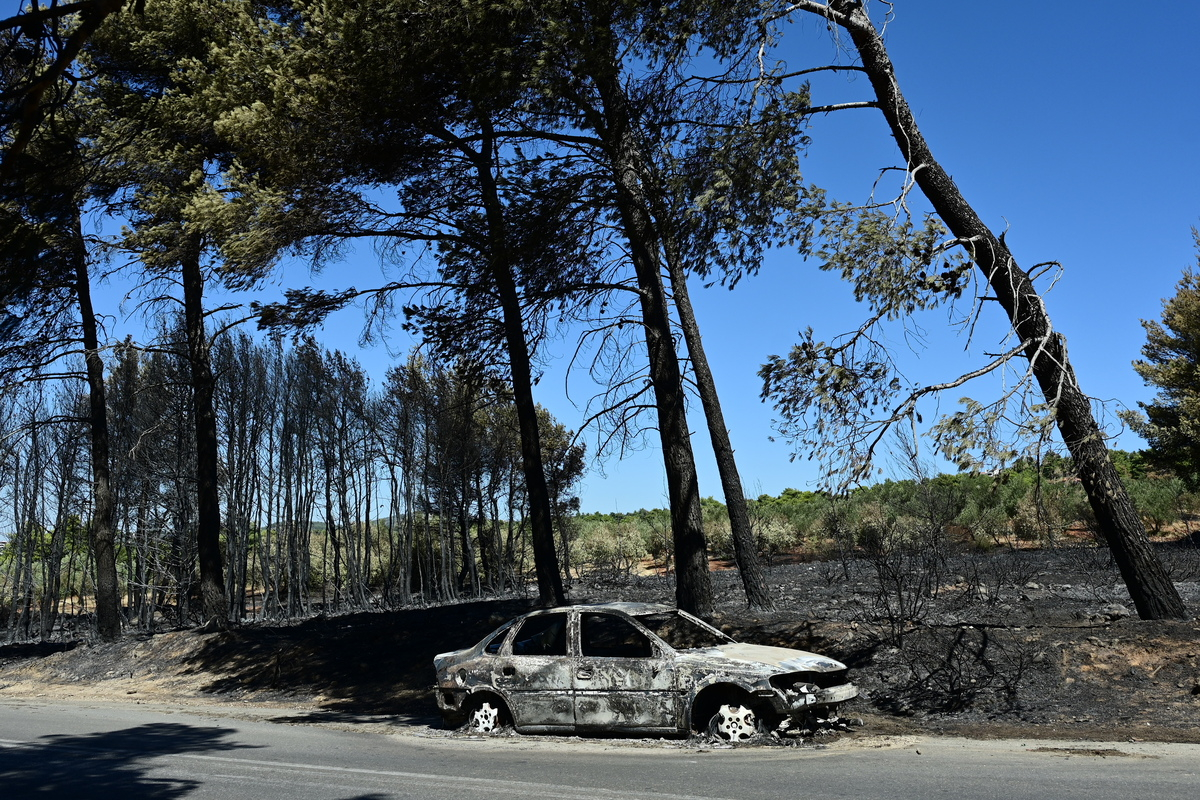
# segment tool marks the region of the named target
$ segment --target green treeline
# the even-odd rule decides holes
[[[895,539],[910,540],[932,529],[966,547],[981,550],[1018,546],[1052,546],[1080,540],[1091,542],[1096,527],[1086,495],[1072,473],[1070,460],[1052,455],[1039,465],[1023,463],[997,474],[943,474],[935,477],[884,481],[840,495],[786,488],[779,496],[761,495],[748,503],[759,556],[768,565],[785,558],[817,560],[851,557],[876,550]],[[583,514],[576,518],[575,561],[611,578],[626,575],[648,563],[665,568],[670,560],[669,514],[665,508],[632,512]],[[1155,534],[1165,534],[1200,511],[1200,497],[1172,473],[1149,470],[1144,455],[1113,450],[1113,458],[1147,528]],[[712,497],[703,499],[706,529],[713,558],[734,560],[726,507]]]

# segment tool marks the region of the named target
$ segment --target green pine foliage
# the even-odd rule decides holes
[[[1188,269],[1177,285],[1175,296],[1164,301],[1161,321],[1142,321],[1148,338],[1142,349],[1143,359],[1134,362],[1134,368],[1148,386],[1156,387],[1157,393],[1152,403],[1139,403],[1140,412],[1130,411],[1122,415],[1131,428],[1150,443],[1151,460],[1154,465],[1171,470],[1193,490],[1200,488],[1200,275]],[[1200,251],[1200,231],[1192,231]]]

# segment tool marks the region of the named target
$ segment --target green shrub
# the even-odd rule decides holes
[[[1163,529],[1180,521],[1186,486],[1177,478],[1157,478],[1130,479],[1126,481],[1127,488],[1146,526],[1156,533],[1161,533]]]
[[[800,542],[796,531],[786,518],[776,517],[767,517],[755,520],[753,524],[757,550],[769,566],[783,553],[794,548]]]
[[[645,537],[639,525],[630,518],[606,522],[592,523],[583,528],[574,544],[576,562],[611,578],[628,575],[637,564],[647,556]]]

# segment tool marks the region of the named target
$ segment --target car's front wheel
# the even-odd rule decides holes
[[[715,737],[734,742],[744,742],[755,736],[769,732],[770,726],[765,717],[747,704],[726,703],[719,706],[710,719],[708,725],[708,732]]]

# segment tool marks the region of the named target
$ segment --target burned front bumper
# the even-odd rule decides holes
[[[836,706],[852,699],[858,695],[858,687],[850,683],[823,688],[810,684],[799,683],[785,689],[775,689],[769,692],[769,699],[778,714],[793,717],[801,717]]]

